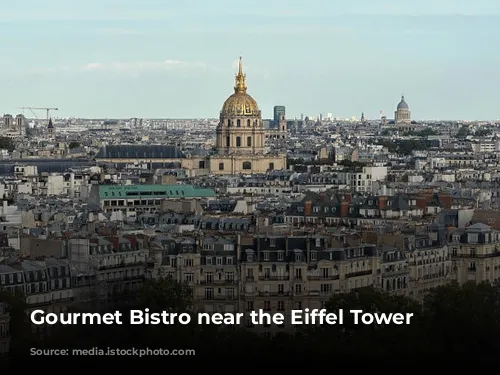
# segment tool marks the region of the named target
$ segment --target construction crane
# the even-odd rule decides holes
[[[37,110],[45,110],[46,112],[46,119],[49,120],[50,111],[58,111],[58,108],[42,107],[20,107],[23,111],[26,109],[30,110],[36,118],[38,118],[35,113],[34,111]]]

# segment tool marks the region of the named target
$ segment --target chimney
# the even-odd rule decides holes
[[[380,196],[378,201],[379,205],[378,205],[379,210],[383,210],[387,208],[387,196]]]
[[[441,202],[444,207],[444,208],[449,209],[451,208],[453,199],[451,195],[449,194],[440,194],[438,197],[440,202]]]
[[[312,209],[312,202],[309,200],[305,202],[304,207],[304,216],[310,216]]]
[[[342,202],[341,203],[341,213],[340,211],[341,217],[346,217],[348,215],[349,211],[349,202],[345,201],[344,201]]]

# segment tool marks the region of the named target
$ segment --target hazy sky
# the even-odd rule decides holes
[[[288,117],[331,113],[338,117],[359,116],[363,110],[367,118],[378,118],[381,109],[390,119],[403,92],[415,119],[500,119],[500,0],[255,0],[249,1],[215,0],[4,0],[0,3],[0,44],[3,48],[0,60],[0,111],[15,114],[20,106],[59,107],[58,117],[217,117],[223,102],[233,91],[236,59],[242,54],[247,77],[248,91],[257,101],[265,117],[271,117],[273,105],[286,105]]]

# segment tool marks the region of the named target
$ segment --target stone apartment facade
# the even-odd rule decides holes
[[[452,281],[454,276],[443,229],[435,226],[428,236],[406,233],[393,237],[399,239],[402,247],[365,243],[359,237],[348,235],[342,237],[325,235],[281,236],[247,235],[219,237],[202,237],[185,240],[179,243],[168,237],[155,239],[151,244],[154,261],[149,272],[151,277],[170,277],[175,280],[188,283],[193,289],[193,295],[198,308],[207,312],[226,312],[263,310],[270,313],[279,312],[288,315],[293,309],[321,309],[333,294],[352,291],[364,287],[370,286],[392,293],[409,296],[420,300],[429,289]],[[258,326],[264,333],[271,335],[293,326]],[[248,327],[253,328],[248,320]]]

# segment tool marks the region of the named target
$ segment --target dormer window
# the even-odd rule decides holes
[[[253,254],[248,254],[247,257],[247,261],[249,262],[253,262]]]
[[[371,200],[369,200],[368,203],[369,206],[373,205],[373,201]]]
[[[264,251],[263,256],[264,261],[269,261],[270,259],[270,254],[269,252],[265,252]]]
[[[310,254],[311,261],[317,261],[317,253],[316,251],[312,251]]]
[[[300,262],[302,259],[302,254],[297,252],[295,255],[295,260],[296,262]]]

